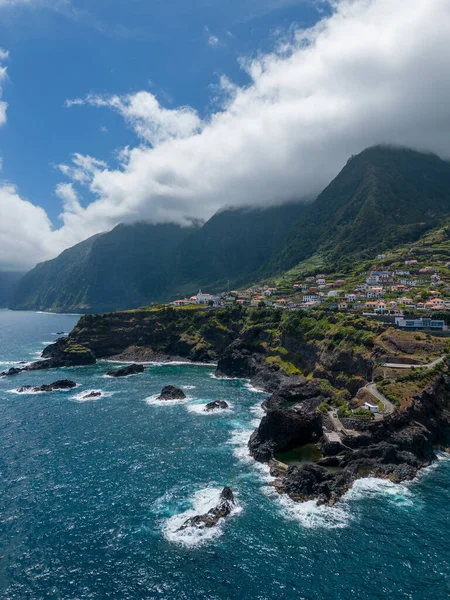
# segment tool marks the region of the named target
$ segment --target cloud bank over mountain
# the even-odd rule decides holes
[[[42,209],[21,198],[12,184],[4,184],[0,191],[0,268],[32,267],[36,261],[52,257],[66,247],[118,223],[140,220],[185,223],[191,218],[208,218],[224,205],[266,206],[290,200],[313,197],[338,173],[349,156],[377,143],[391,143],[437,153],[444,158],[450,158],[450,80],[445,76],[450,60],[450,3],[446,0],[411,0],[407,3],[388,0],[335,0],[332,13],[310,29],[293,31],[288,39],[282,39],[272,53],[241,62],[249,77],[249,84],[240,88],[223,76],[220,87],[221,107],[204,117],[191,107],[166,108],[147,90],[126,96],[89,95],[67,100],[68,118],[73,110],[113,110],[120,114],[139,139],[139,144],[121,149],[112,165],[77,153],[59,169],[66,178],[55,191],[62,200],[62,226],[55,230]]]

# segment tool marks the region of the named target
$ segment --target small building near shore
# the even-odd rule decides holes
[[[417,319],[412,318],[396,317],[395,322],[400,329],[412,331],[447,331],[448,329],[447,325],[445,321],[441,319],[433,319],[429,318]]]
[[[371,411],[372,413],[376,414],[380,412],[378,405],[373,404],[369,402],[365,402],[364,404],[364,408]]]

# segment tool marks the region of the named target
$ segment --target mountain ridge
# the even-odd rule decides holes
[[[54,310],[68,312],[101,312],[130,308],[191,295],[200,287],[217,292],[232,286],[245,285],[274,278],[298,266],[317,265],[322,269],[346,271],[358,262],[399,244],[416,240],[450,214],[450,163],[434,154],[390,146],[375,146],[351,157],[341,171],[313,202],[292,202],[266,208],[223,208],[203,225],[183,229],[175,225],[153,225],[149,224],[121,225],[109,232],[75,246],[51,261],[39,265],[23,278],[11,307],[17,309]],[[62,270],[61,280],[55,281]]]

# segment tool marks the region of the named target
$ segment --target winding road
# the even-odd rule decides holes
[[[389,363],[385,363],[381,365],[381,367],[390,368],[404,369],[423,368],[433,368],[445,360],[445,355],[435,360],[430,363],[422,365],[420,364],[411,364]]]
[[[395,410],[394,404],[387,399],[383,394],[379,392],[375,383],[369,383],[366,387],[370,394],[378,400],[384,405],[384,409],[381,414],[384,416],[392,414]]]
[[[365,386],[368,392],[376,399],[384,405],[384,410],[377,414],[376,418],[380,419],[385,417],[394,413],[396,409],[395,405],[378,390],[376,384],[373,382]],[[419,365],[392,363],[384,363],[381,367],[406,369],[419,368],[426,368],[431,369],[444,361],[445,355],[425,365]],[[339,418],[337,409],[333,409],[327,413],[337,433],[346,435],[350,433],[354,434],[358,434],[358,432],[346,429]]]

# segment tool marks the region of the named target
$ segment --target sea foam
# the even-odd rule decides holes
[[[226,415],[233,412],[233,405],[228,402],[228,408],[224,409],[215,409],[207,411],[204,409],[209,401],[203,404],[190,404],[186,406],[187,410],[192,413],[197,414],[204,416],[217,416],[222,414]]]
[[[260,389],[255,387],[248,381],[244,383],[244,387],[248,390],[253,393],[264,394],[268,395],[267,394],[263,389]]]
[[[115,392],[106,392],[100,389],[93,389],[91,390],[85,390],[71,397],[71,400],[78,402],[93,402],[102,398],[111,397]],[[102,394],[99,396],[89,398],[85,397],[94,392],[99,392]]]
[[[414,500],[412,492],[405,483],[396,484],[387,479],[372,477],[368,477],[359,479],[355,481],[351,489],[347,492],[343,498],[344,501],[357,501],[366,500],[372,497],[382,496],[390,502],[398,506],[410,507],[414,505]]]
[[[163,525],[163,534],[168,541],[190,548],[199,547],[216,539],[222,535],[226,519],[220,519],[217,525],[209,528],[205,527],[188,527],[181,531],[177,531],[185,522],[188,519],[194,516],[204,514],[217,505],[219,501],[220,494],[223,488],[211,487],[207,487],[194,493],[191,502],[192,508],[168,518]],[[236,504],[227,519],[242,512],[242,507]]]
[[[183,399],[163,400],[159,399],[160,393],[147,397],[145,400],[146,404],[153,406],[168,406],[172,405],[185,404],[192,400],[191,396]]]

